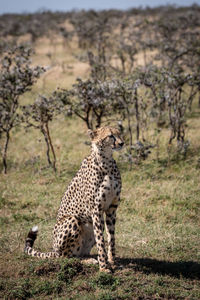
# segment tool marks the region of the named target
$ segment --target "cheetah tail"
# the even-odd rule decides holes
[[[33,226],[30,230],[26,239],[25,244],[24,252],[29,255],[32,256],[34,256],[40,258],[55,258],[60,256],[59,253],[55,252],[50,252],[44,253],[37,250],[35,250],[32,248],[35,241],[37,237],[38,231],[38,226]]]
[[[26,239],[25,244],[25,250],[27,247],[31,247],[32,248],[35,241],[37,237],[38,231],[38,226],[33,226],[30,230]]]

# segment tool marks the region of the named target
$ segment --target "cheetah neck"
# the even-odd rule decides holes
[[[92,146],[91,156],[95,159],[99,166],[105,166],[103,165],[107,164],[113,160],[112,153],[112,149],[109,149],[106,151],[100,147],[97,147],[94,143]]]

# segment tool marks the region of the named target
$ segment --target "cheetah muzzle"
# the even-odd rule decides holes
[[[53,232],[53,251],[45,253],[35,250],[33,245],[38,233],[38,227],[34,226],[29,232],[25,244],[25,252],[29,255],[41,258],[55,258],[63,256],[73,256],[84,257],[89,256],[91,250],[96,242],[98,254],[98,260],[101,271],[109,272],[110,268],[114,267],[115,251],[115,231],[116,211],[120,200],[121,184],[121,177],[115,161],[112,156],[113,150],[120,150],[124,144],[117,129],[109,127],[103,127],[94,131],[90,130],[88,132],[90,136],[92,145],[90,155],[84,159],[79,170],[69,185],[61,201],[60,207],[58,211],[57,220]],[[108,251],[106,252],[103,232],[105,224],[108,243]],[[104,220],[104,213],[105,215],[105,223]]]

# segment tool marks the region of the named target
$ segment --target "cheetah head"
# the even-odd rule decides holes
[[[97,149],[108,153],[113,151],[114,150],[119,150],[123,147],[124,143],[121,137],[120,136],[120,132],[116,128],[108,127],[102,127],[92,131],[93,130],[88,130],[92,143],[93,148],[97,148]]]

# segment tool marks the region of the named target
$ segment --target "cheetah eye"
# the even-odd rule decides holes
[[[115,140],[117,139],[113,136],[115,135],[110,135],[109,138],[111,138]]]

